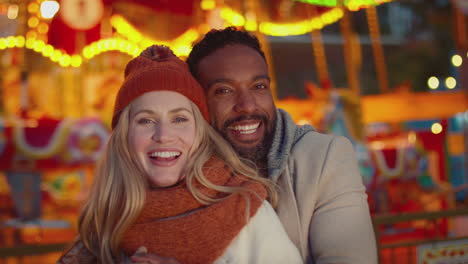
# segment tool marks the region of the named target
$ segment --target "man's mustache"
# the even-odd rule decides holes
[[[229,119],[224,123],[223,128],[226,129],[234,123],[247,120],[259,120],[264,122],[265,125],[268,121],[268,118],[264,115],[256,114],[252,114],[254,115],[243,115],[235,118]]]

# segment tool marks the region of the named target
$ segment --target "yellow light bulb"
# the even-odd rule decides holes
[[[216,4],[214,0],[202,0],[200,4],[202,10],[211,10],[215,8]]]
[[[82,60],[81,56],[77,55],[73,55],[71,58],[71,66],[74,67],[79,67],[81,65],[82,61]]]
[[[27,38],[26,41],[26,48],[31,49],[32,49],[35,42],[35,39],[31,38]]]
[[[456,67],[460,67],[462,65],[463,59],[460,55],[457,54],[457,55],[452,56],[452,57],[451,61],[454,66]]]
[[[51,59],[52,61],[56,62],[61,58],[62,54],[60,50],[54,50],[52,54]]]
[[[1,38],[0,41],[0,50],[6,49],[7,48],[6,41],[4,38]]]
[[[39,23],[39,19],[36,17],[34,16],[28,19],[28,26],[32,28],[33,28],[37,27]]]
[[[22,36],[18,36],[15,38],[16,46],[16,47],[20,47],[20,48],[24,47],[25,43],[25,38]]]
[[[453,77],[448,77],[447,79],[446,77],[445,84],[448,89],[454,89],[456,87],[457,83],[456,79]]]
[[[36,32],[32,30],[31,30],[27,32],[26,37],[26,38],[31,39],[36,39],[37,37],[37,32]]]
[[[90,47],[85,47],[83,50],[83,55],[86,59],[90,59],[92,57],[92,53]]]
[[[42,50],[42,54],[47,57],[50,57],[54,51],[54,50],[53,46],[49,45],[46,45]]]
[[[440,134],[442,132],[443,128],[441,124],[439,123],[436,123],[432,124],[431,128],[431,132],[434,134]]]
[[[46,34],[48,32],[49,28],[49,26],[45,23],[40,23],[37,29],[40,34]]]
[[[39,4],[38,6],[37,2],[31,2],[28,6],[27,8],[29,13],[37,13],[39,9]]]
[[[427,84],[430,89],[434,90],[438,88],[440,83],[438,78],[434,76],[433,76],[428,79]]]
[[[7,36],[6,43],[7,47],[11,48],[14,47],[16,42],[15,37],[11,36],[9,36],[8,38]]]

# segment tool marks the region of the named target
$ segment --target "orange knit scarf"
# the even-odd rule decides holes
[[[235,237],[246,224],[246,219],[245,215],[247,207],[245,196],[238,194],[233,194],[221,201],[207,206],[199,203],[191,194],[184,183],[171,188],[149,191],[142,212],[135,222],[124,235],[122,239],[121,247],[128,256],[132,255],[138,247],[145,246],[149,252],[160,256],[173,257],[183,264],[211,263],[221,256]],[[254,216],[257,210],[261,205],[267,194],[265,188],[259,183],[246,180],[245,177],[235,176],[228,170],[223,161],[212,157],[205,165],[204,174],[206,178],[214,184],[226,186],[241,186],[251,190],[258,195],[246,192],[247,196],[250,200],[250,217]],[[206,188],[197,183],[195,185],[201,192],[212,197],[222,197],[223,194]]]

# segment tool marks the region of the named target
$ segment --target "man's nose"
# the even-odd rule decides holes
[[[255,98],[252,94],[247,91],[242,91],[237,94],[234,109],[235,112],[242,113],[251,113],[255,111],[256,109],[256,102]]]

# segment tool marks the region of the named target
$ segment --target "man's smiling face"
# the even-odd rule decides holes
[[[238,44],[232,44],[217,50],[201,60],[198,66],[198,79],[207,92],[208,105],[211,116],[212,124],[233,146],[240,155],[255,162],[265,159],[271,145],[275,124],[276,116],[275,107],[270,88],[270,81],[267,64],[261,55],[252,48]]]

